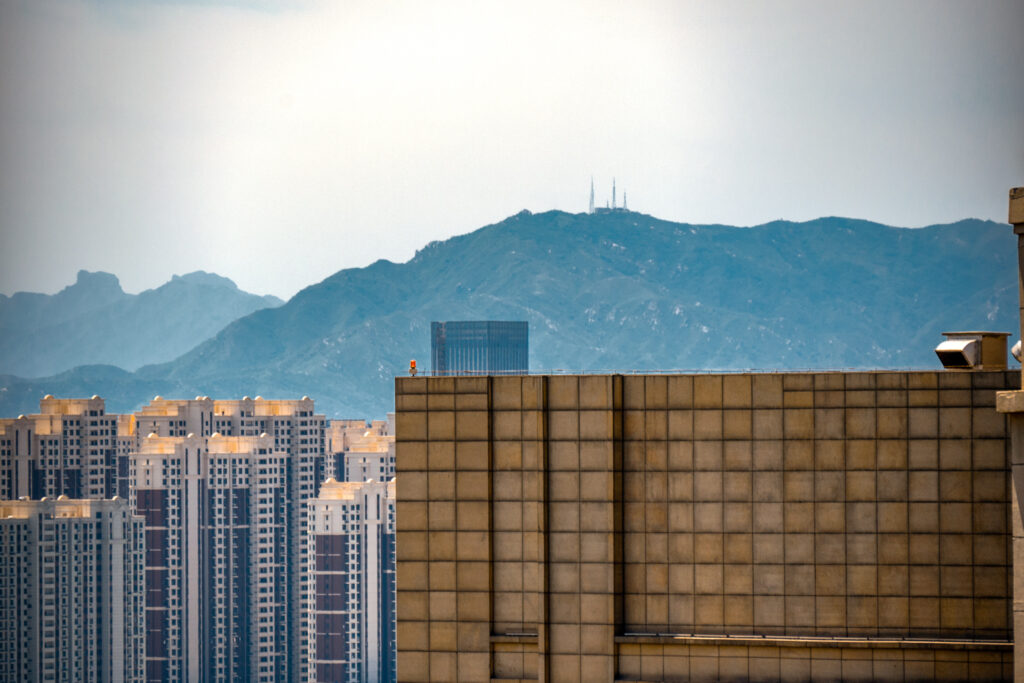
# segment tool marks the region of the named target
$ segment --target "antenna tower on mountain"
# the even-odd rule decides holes
[[[594,180],[592,175],[588,212],[592,214],[625,213],[629,212],[627,200],[627,194],[624,189],[623,194],[622,204],[618,204],[617,189],[617,179],[613,178],[612,189],[610,200],[606,200],[605,206],[595,206],[595,193]]]

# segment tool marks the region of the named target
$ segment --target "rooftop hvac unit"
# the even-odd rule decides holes
[[[994,332],[943,332],[946,339],[935,348],[935,353],[946,370],[1001,370],[1007,367],[1006,355],[1008,333]]]

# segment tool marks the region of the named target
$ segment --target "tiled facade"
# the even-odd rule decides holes
[[[399,378],[396,383],[398,499],[398,677],[400,681],[493,680],[595,681],[1012,679],[1010,508],[1006,419],[995,410],[995,391],[1019,387],[1019,373],[997,372],[908,372]]]
[[[0,501],[0,682],[66,681],[108,683],[141,683],[144,679],[144,543],[142,519],[132,515],[126,500],[76,500],[63,497],[40,500]]]

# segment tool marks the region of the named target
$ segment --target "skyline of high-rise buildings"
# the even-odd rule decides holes
[[[360,661],[336,660],[332,663],[382,681],[393,675],[394,619],[394,483],[393,421],[339,420],[330,430],[311,399],[265,400],[261,397],[233,400],[156,398],[132,414],[107,414],[104,399],[57,399],[47,395],[38,413],[0,421],[0,497],[37,497],[64,501],[70,491],[100,506],[112,502],[136,514],[141,561],[136,605],[146,626],[138,634],[140,681],[238,680],[283,681],[307,680],[312,587],[309,502],[315,500],[321,483],[334,476],[381,480],[350,500],[346,519],[359,517],[374,528],[361,534],[357,553],[345,555],[345,578],[385,590],[376,597],[357,590],[353,609],[385,610],[381,615],[367,615],[359,628],[347,630],[345,651]],[[27,553],[29,538],[19,532],[11,542]],[[81,556],[70,553],[68,562],[84,562]]]
[[[148,633],[144,608],[145,580],[144,567],[146,547],[142,519],[134,514],[126,499],[95,500],[73,499],[63,495],[39,500],[0,500],[0,682],[48,682],[143,683],[145,679],[145,643]]]
[[[135,413],[135,437],[138,442],[151,433],[181,439],[191,434],[209,438],[232,436],[267,438],[262,450],[282,456],[281,497],[286,527],[285,576],[289,586],[283,593],[287,613],[288,663],[286,678],[296,681],[306,675],[307,664],[303,659],[301,638],[306,628],[307,617],[302,608],[301,596],[305,594],[308,578],[305,570],[307,549],[304,539],[307,525],[306,500],[315,496],[325,468],[325,416],[315,414],[313,400],[307,397],[296,400],[274,400],[245,397],[239,400],[214,400],[204,396],[189,400],[172,400],[158,397]]]
[[[1024,563],[1014,481],[1023,462],[1020,375],[1005,369],[1005,348],[987,355],[984,338],[1004,333],[954,333],[963,342],[945,371],[753,372],[578,375],[490,374],[397,378],[395,424],[340,424],[333,441],[309,400],[168,401],[160,398],[130,416],[105,415],[102,399],[45,399],[40,414],[3,422],[3,467],[8,490],[83,487],[97,499],[25,498],[3,507],[5,589],[16,586],[1,624],[19,640],[16,677],[133,680],[141,662],[145,680],[381,680],[394,674],[405,680],[855,680],[1010,679],[1024,669],[1014,631],[1024,620],[1012,597]],[[348,483],[321,477],[339,468],[359,477],[401,469],[397,479]],[[53,650],[63,637],[95,648],[76,660]],[[1024,246],[1024,190],[1020,191],[1018,233]],[[143,605],[146,638],[132,628]],[[125,487],[129,500],[104,495]],[[386,601],[401,577],[397,603]]]
[[[86,399],[59,399],[47,394],[40,402],[40,413],[0,419],[0,498],[12,500],[25,496],[36,499],[46,496],[66,495],[72,498],[111,498],[115,495],[126,496],[127,491],[117,483],[127,473],[127,461],[124,453],[118,450],[118,416],[105,413],[105,402],[98,396]]]

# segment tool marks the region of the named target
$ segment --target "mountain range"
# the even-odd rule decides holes
[[[234,320],[261,308],[279,306],[283,302],[274,296],[259,296],[242,291],[230,279],[200,271],[174,277],[162,286],[135,294],[124,293],[116,276],[108,273],[82,271],[78,273],[76,282],[53,295],[19,292],[9,297],[0,294],[0,372],[32,376],[49,375],[87,364],[112,364],[132,371],[145,364],[172,360],[213,335]]]
[[[530,369],[585,371],[778,369],[937,368],[933,350],[944,330],[1016,330],[1017,276],[1013,234],[1004,224],[975,220],[911,229],[846,218],[824,218],[801,223],[777,221],[750,228],[673,223],[635,212],[572,214],[556,211],[534,214],[524,211],[496,224],[422,248],[408,263],[377,262],[364,268],[347,269],[303,290],[283,305],[247,313],[173,360],[128,371],[94,364],[40,379],[0,376],[0,415],[36,411],[41,395],[104,395],[111,411],[131,410],[154,396],[220,396],[313,397],[328,416],[380,416],[393,407],[393,379],[415,358],[427,369],[431,320],[513,319],[530,321]]]

